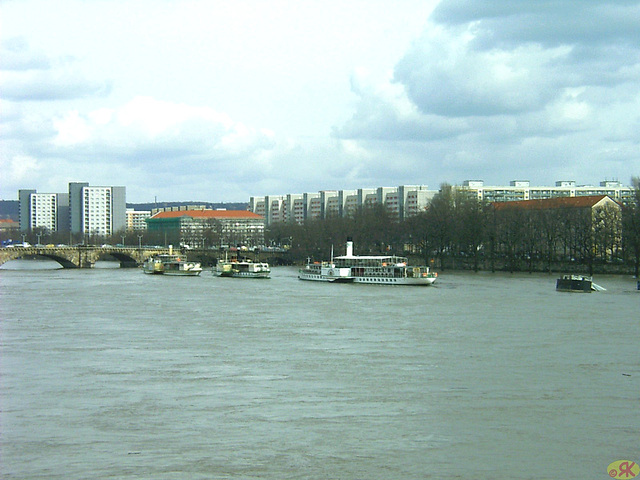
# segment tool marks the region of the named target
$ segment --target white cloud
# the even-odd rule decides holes
[[[85,142],[91,135],[91,127],[85,119],[81,118],[78,111],[70,111],[65,114],[63,118],[58,119],[54,119],[53,124],[57,134],[53,144],[60,146],[70,146]]]
[[[54,119],[53,125],[57,133],[53,143],[55,147],[66,149],[76,148],[84,152],[89,148],[102,151],[108,156],[112,155],[123,156],[123,160],[147,151],[157,152],[166,147],[166,156],[183,155],[205,156],[210,155],[235,155],[253,148],[269,148],[273,143],[273,133],[267,130],[249,127],[239,122],[234,121],[227,115],[206,107],[198,107],[157,100],[147,97],[136,97],[129,102],[114,109],[99,109],[82,115],[76,110],[66,112],[62,117]],[[68,154],[73,155],[72,150]]]
[[[560,80],[557,75],[549,75],[556,65],[570,54],[571,48],[567,46],[547,49],[535,44],[524,44],[512,49],[498,48],[477,50],[475,42],[477,33],[474,24],[461,28],[446,29],[438,27],[429,30],[414,45],[396,67],[396,80],[404,85],[410,98],[423,113],[457,117],[514,114],[540,109],[557,94],[556,85]]]
[[[504,183],[513,178],[529,178],[536,183],[551,183],[561,175],[592,183],[606,176],[627,181],[640,170],[637,148],[640,138],[640,47],[637,42],[640,2],[617,1],[570,2],[443,0],[439,2],[418,0],[338,2],[183,0],[86,2],[78,0],[11,0],[0,3],[2,17],[0,79],[1,108],[0,165],[3,173],[0,196],[13,199],[18,188],[40,188],[70,181],[126,185],[129,200],[190,198],[244,201],[253,195],[414,183],[436,186],[442,182],[458,183],[467,178],[482,178],[491,183]],[[26,158],[34,162],[27,177],[20,166]]]
[[[410,171],[426,165],[430,173],[441,181],[458,183],[467,178],[483,178],[494,183],[506,183],[512,178],[529,178],[538,183],[551,183],[570,170],[578,182],[593,183],[607,176],[627,181],[640,170],[639,155],[631,153],[640,141],[640,115],[636,105],[640,91],[640,46],[632,38],[625,15],[637,18],[640,8],[615,4],[609,12],[602,2],[571,3],[495,2],[470,3],[465,0],[442,1],[424,31],[397,63],[394,76],[396,96],[383,95],[384,88],[364,88],[354,81],[352,89],[360,98],[355,115],[335,132],[340,138],[357,141],[361,148],[382,150],[395,157]],[[568,38],[567,32],[548,33],[550,28],[560,28],[575,25],[575,37]],[[626,168],[617,160],[609,160],[614,155],[626,159]],[[616,21],[622,21],[618,36],[614,34]],[[598,24],[596,31],[588,32],[585,26]],[[394,108],[408,101],[412,108]]]
[[[7,181],[14,182],[23,182],[28,181],[31,176],[35,174],[36,175],[42,170],[42,166],[38,160],[29,156],[17,155],[11,159],[10,166],[7,173],[11,176]]]

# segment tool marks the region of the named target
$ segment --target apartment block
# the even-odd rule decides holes
[[[265,217],[266,225],[281,222],[301,224],[308,219],[321,219],[333,216],[345,217],[352,216],[361,208],[377,205],[384,205],[390,215],[400,221],[416,215],[425,210],[439,190],[429,190],[426,185],[403,185],[396,187],[361,188],[353,190],[324,190],[320,192],[259,197],[251,197],[248,210]],[[577,185],[575,181],[559,181],[553,186],[532,186],[529,180],[512,180],[509,185],[495,186],[486,186],[483,180],[465,180],[462,185],[452,187],[457,190],[466,192],[481,201],[498,202],[551,199],[549,198],[606,195],[622,204],[634,199],[634,191],[632,187],[622,185],[619,181],[602,181],[599,186]]]
[[[103,187],[90,186],[86,183],[69,183],[69,204],[71,233],[78,233],[107,236],[126,228],[126,188],[113,186]]]
[[[35,190],[19,190],[18,194],[19,202],[19,222],[21,231],[34,231],[39,229],[50,232],[61,231],[68,231],[68,218],[69,206],[67,194],[51,193],[39,193]]]
[[[408,216],[415,215],[424,210],[437,191],[430,190],[424,185],[407,185],[398,187],[363,188],[351,190],[324,190],[317,192],[310,192],[299,194],[273,195],[261,197],[251,197],[249,203],[249,211],[264,216],[267,225],[281,222],[301,224],[306,220],[353,216],[359,208],[376,205],[384,205],[391,215],[399,219],[403,219]]]
[[[68,193],[39,193],[33,189],[23,189],[18,191],[19,207],[19,222],[21,231],[31,231],[40,228],[53,232],[67,232],[106,236],[126,228],[126,194],[125,187],[93,187],[85,182],[70,182]]]
[[[126,222],[128,231],[138,231],[147,229],[146,219],[151,217],[151,211],[137,211],[131,208],[126,208]]]
[[[486,186],[482,180],[465,180],[461,186],[455,188],[471,193],[480,201],[493,202],[499,202],[533,200],[538,200],[562,197],[575,197],[601,195],[606,195],[619,202],[625,203],[633,198],[633,188],[623,185],[618,181],[602,181],[599,186],[583,185],[577,185],[575,181],[557,181],[554,186],[532,186],[528,180],[512,180],[508,186]]]

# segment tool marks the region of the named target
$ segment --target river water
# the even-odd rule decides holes
[[[135,269],[98,268],[91,270],[49,269],[47,262],[14,261],[0,268],[1,374],[1,475],[3,479],[494,479],[606,479],[608,464],[621,459],[640,461],[640,296],[631,277],[595,277],[608,291],[580,294],[555,292],[555,278],[547,275],[443,272],[434,287],[327,284],[298,281],[295,268],[275,267],[271,280],[220,279],[207,272],[196,278],[152,276]]]

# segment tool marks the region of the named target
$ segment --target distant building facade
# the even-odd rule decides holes
[[[19,232],[19,223],[12,219],[8,219],[0,218],[0,233],[10,234]]]
[[[39,193],[35,190],[19,190],[18,194],[19,202],[19,219],[20,231],[26,232],[40,229],[47,232],[68,231],[68,222],[69,208],[68,195],[59,193]]]
[[[126,217],[127,231],[139,231],[147,229],[146,219],[152,216],[150,211],[135,210],[131,208],[126,208]]]
[[[206,210],[208,206],[204,205],[173,205],[175,206],[160,207],[154,208],[150,211],[152,216],[159,212],[172,211],[177,211],[200,210]]]
[[[126,189],[122,186],[91,186],[87,183],[69,183],[69,205],[70,227],[72,233],[106,236],[111,235],[126,228]]]
[[[404,185],[396,187],[362,188],[351,190],[325,190],[317,192],[280,195],[255,196],[250,198],[248,210],[265,217],[266,226],[282,222],[303,224],[307,219],[322,219],[334,216],[344,217],[353,216],[359,208],[376,205],[383,205],[392,218],[403,220],[424,211],[438,190],[429,190],[426,185]],[[598,186],[577,185],[575,181],[559,181],[553,186],[532,186],[528,180],[515,180],[504,186],[486,186],[482,180],[465,180],[462,185],[452,188],[468,193],[480,201],[489,202],[503,202],[600,195],[605,195],[618,202],[625,203],[634,199],[634,191],[632,187],[626,186],[617,181],[604,181]]]
[[[507,186],[485,186],[483,180],[465,180],[462,185],[454,188],[471,193],[480,201],[495,202],[534,200],[564,197],[572,197],[605,195],[618,202],[625,203],[633,199],[634,191],[632,187],[622,185],[619,181],[602,181],[599,186],[577,185],[575,181],[557,181],[555,186],[531,186],[529,180],[514,180]]]
[[[265,221],[264,217],[256,213],[242,210],[219,210],[204,209],[200,210],[177,210],[161,211],[146,219],[148,233],[157,233],[169,242],[179,241],[180,244],[196,247],[239,246],[256,247],[264,244],[264,235]]]
[[[20,231],[31,231],[40,228],[53,232],[67,232],[106,236],[110,235],[126,227],[126,192],[125,187],[94,187],[85,182],[71,182],[68,193],[39,193],[35,190],[18,190]]]
[[[307,220],[353,216],[360,208],[376,205],[383,205],[392,217],[401,220],[407,217],[415,215],[425,210],[428,204],[438,191],[428,189],[427,185],[405,185],[397,187],[364,188],[351,190],[325,190],[317,192],[297,194],[271,195],[260,197],[251,197],[249,203],[249,211],[263,216],[267,225],[279,223],[294,223],[301,224]]]

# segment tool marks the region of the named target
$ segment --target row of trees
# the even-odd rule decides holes
[[[275,224],[268,229],[267,238],[272,244],[291,245],[290,253],[295,261],[302,261],[307,257],[317,260],[327,258],[333,245],[340,255],[347,236],[353,238],[357,254],[386,252],[419,256],[421,260],[440,269],[455,268],[519,271],[546,271],[573,270],[578,271],[611,270],[626,271],[632,265],[637,277],[640,261],[640,180],[634,179],[636,195],[635,201],[621,208],[612,206],[592,210],[583,208],[564,208],[531,210],[519,208],[496,209],[444,184],[425,212],[399,222],[391,217],[382,205],[362,209],[350,219],[340,217],[308,221],[302,225]]]

